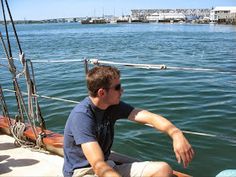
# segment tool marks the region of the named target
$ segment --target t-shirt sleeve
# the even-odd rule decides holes
[[[121,100],[119,104],[114,106],[112,109],[112,111],[111,111],[116,120],[119,119],[127,119],[130,114],[134,108],[134,107],[122,101]]]
[[[75,113],[72,119],[72,123],[71,128],[72,126],[71,130],[74,137],[74,139],[77,145],[89,142],[96,141],[96,132],[95,123],[92,118],[93,117],[89,117],[87,114],[83,113]]]

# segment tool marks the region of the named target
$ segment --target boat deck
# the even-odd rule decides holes
[[[0,176],[55,176],[63,176],[62,172],[63,162],[63,158],[57,155],[41,153],[27,148],[17,147],[14,144],[14,138],[11,137],[7,135],[0,134]]]

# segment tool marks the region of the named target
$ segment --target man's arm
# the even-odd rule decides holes
[[[150,112],[145,110],[135,109],[130,113],[130,114],[128,118],[133,121],[144,124],[148,124],[151,125],[158,130],[167,134],[172,138],[173,142],[173,146],[176,157],[179,163],[183,162],[184,167],[186,168],[192,159],[194,155],[194,152],[191,146],[188,141],[184,136],[182,132],[168,120],[165,118],[159,115]]]
[[[104,156],[102,151],[98,143],[99,142],[89,142],[81,145],[83,152],[88,161],[92,167],[96,175],[97,175],[100,177],[120,177],[120,175],[104,161]]]

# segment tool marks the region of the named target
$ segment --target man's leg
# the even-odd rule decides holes
[[[73,176],[71,177],[97,177],[97,175],[95,175],[93,170],[92,167],[87,167],[89,168],[83,168],[74,170]],[[115,165],[115,163],[111,160],[109,160],[106,162],[110,165],[109,166],[113,168]]]
[[[122,175],[122,177],[171,177],[173,173],[172,169],[167,163],[163,162],[158,162],[146,161],[144,162],[137,162],[124,164],[120,165],[116,165],[114,168],[116,171]]]
[[[74,170],[73,175],[72,177],[86,177],[84,176],[89,177],[95,177],[96,176],[93,171],[91,167],[87,167],[89,168],[83,168]]]

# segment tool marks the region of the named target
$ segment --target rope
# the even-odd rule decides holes
[[[145,69],[149,69],[168,70],[178,70],[193,71],[212,72],[230,72],[232,71],[219,69],[203,68],[184,67],[180,67],[168,66],[163,64],[157,65],[159,64],[143,64],[127,63],[107,61],[96,59],[87,59],[87,62],[90,62],[88,63],[96,65],[101,64],[108,64],[125,66],[130,67]],[[72,59],[54,60],[45,60],[47,59],[37,60],[31,59],[31,62],[34,63],[63,63],[80,62],[84,62],[85,59]],[[19,59],[14,58],[14,60],[18,60],[19,62]],[[3,59],[5,58],[0,58]]]
[[[48,60],[42,59],[44,60],[31,60],[31,62],[36,63],[64,63],[79,62],[84,62],[84,59],[71,59],[57,60]]]
[[[46,137],[45,133],[43,132],[39,134],[37,139],[36,140],[36,147],[39,149],[44,149],[45,151],[46,147],[45,149],[45,144],[43,142],[43,138]]]
[[[8,110],[7,105],[5,101],[5,99],[2,89],[1,84],[0,86],[0,101],[2,108],[3,116],[8,118],[8,126],[10,127],[12,125]]]
[[[8,68],[8,66],[3,64],[0,64],[0,66],[7,68]]]
[[[45,136],[46,135],[40,134],[39,134],[36,140],[36,143],[34,143],[30,141],[28,141],[24,135],[25,127],[26,129],[25,124],[19,121],[18,120],[10,129],[11,133],[13,136],[15,140],[14,144],[17,146],[23,147],[24,148],[28,148],[32,150],[33,151],[41,152],[44,153],[49,154],[49,152],[45,150],[45,146],[42,140]]]
[[[25,124],[20,121],[17,121],[12,127],[11,125],[10,131],[11,129],[11,134],[12,134],[15,140],[14,144],[17,146],[28,147],[33,147],[34,145],[34,143],[27,141],[26,140],[25,135],[24,137]]]
[[[8,47],[9,56],[12,57],[11,45],[10,42],[8,30],[6,18],[4,4],[3,5],[3,0],[1,0],[2,10],[4,19],[4,23],[6,35],[7,39]]]
[[[5,2],[8,12],[11,22],[12,26],[15,36],[18,46],[19,50],[20,50],[20,54],[22,54],[22,51],[18,36],[16,30],[14,23],[14,21],[12,17],[11,13],[7,0],[5,0]]]
[[[190,134],[200,136],[211,137],[219,139],[233,143],[236,143],[236,139],[235,137],[231,137],[223,135],[218,135],[206,133],[193,131],[183,130],[181,130],[182,132],[186,134]],[[145,124],[145,125],[153,128],[153,126],[149,124]]]
[[[212,137],[220,139],[231,142],[232,143],[236,143],[236,138],[222,135],[217,135],[201,132],[192,131],[182,130],[182,132],[186,134],[190,134],[199,136]],[[72,103],[76,103],[76,104],[80,102],[76,101],[65,99],[54,97],[47,96],[43,95],[34,95],[32,96],[40,97],[44,98],[49,99],[60,101]],[[7,89],[3,89],[4,91],[15,92],[15,91]],[[154,127],[149,124],[145,124],[147,126],[152,127]],[[27,95],[27,93],[26,92],[22,92],[22,93]]]
[[[186,70],[203,71],[218,71],[214,69],[201,68],[197,68],[181,67],[170,67],[163,64],[159,65],[153,64],[140,64],[126,63],[116,62],[106,61],[95,59],[89,59],[88,61],[92,64],[106,64],[119,65],[133,67],[137,68],[150,69],[162,69],[160,70],[167,69],[182,70]]]
[[[46,128],[46,124],[41,112],[41,111],[38,101],[37,97],[34,96],[33,99],[34,99],[35,107],[36,116],[37,120],[39,123],[42,131],[44,131]],[[35,77],[33,66],[33,62],[32,64],[31,60],[26,60],[26,65],[29,65],[27,64],[29,61],[31,70],[32,78],[32,82],[31,80],[32,86],[33,94],[36,94],[37,92]]]
[[[235,137],[231,137],[219,134],[219,135],[210,134],[206,133],[196,132],[189,131],[183,130],[185,131],[181,131],[187,134],[197,135],[202,136],[212,137],[220,139],[226,141],[233,143],[236,143],[236,139]]]
[[[37,97],[38,97],[54,100],[61,101],[71,103],[76,103],[76,104],[80,102],[76,101],[75,101],[67,99],[60,98],[56,97],[48,96],[44,95],[32,94],[32,96]],[[13,90],[7,89],[3,89],[3,91],[11,92],[15,93],[15,91]],[[29,94],[27,93],[22,91],[22,94],[27,95]]]

